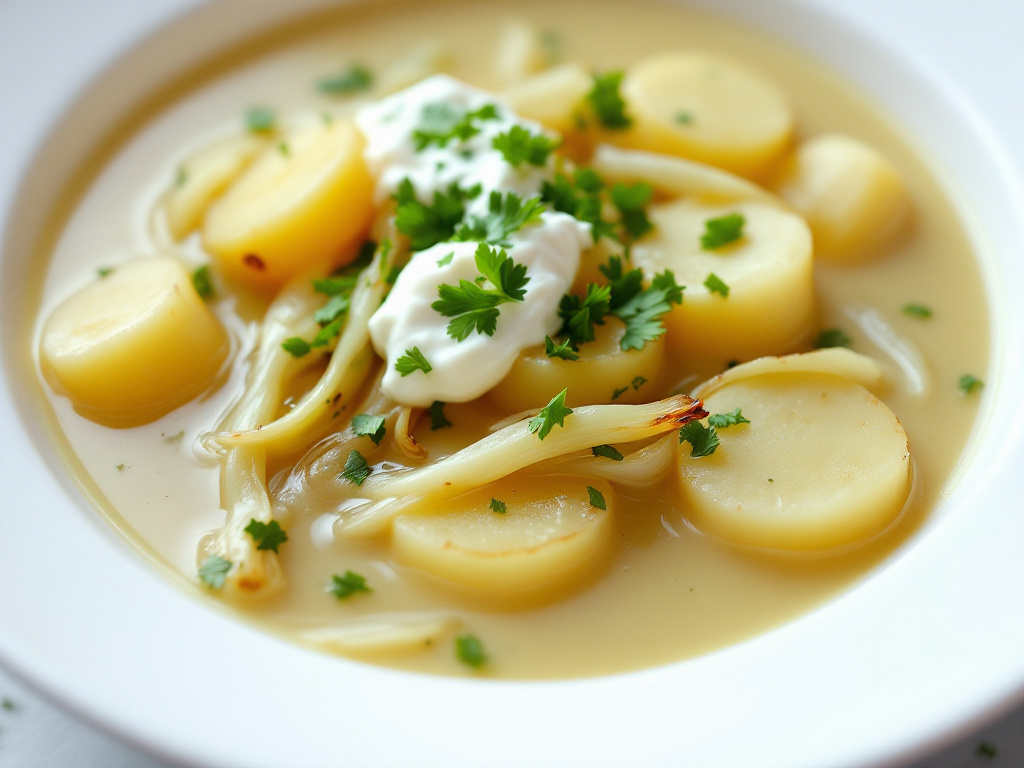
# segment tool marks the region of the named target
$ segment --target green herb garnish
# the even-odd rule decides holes
[[[740,407],[728,413],[711,415],[708,420],[709,426],[720,429],[740,424],[749,424],[751,422],[743,416]]]
[[[328,589],[338,600],[346,599],[354,594],[362,592],[372,592],[372,590],[366,583],[366,579],[362,576],[350,570],[346,570],[343,575],[332,574],[332,582]]]
[[[711,293],[717,293],[724,298],[727,298],[729,294],[729,286],[716,275],[710,272],[703,284]]]
[[[360,486],[372,473],[372,469],[358,450],[353,449],[347,457],[341,476],[342,477],[355,485]]]
[[[431,420],[431,429],[432,431],[453,426],[452,422],[447,419],[444,412],[445,403],[441,401],[435,401],[429,406],[428,410]]]
[[[634,240],[639,238],[652,229],[652,225],[647,215],[646,207],[650,202],[653,195],[653,188],[645,182],[638,182],[629,186],[616,181],[609,193],[612,204],[618,209],[623,227],[628,237]]]
[[[214,292],[214,288],[208,264],[196,269],[191,276],[191,282],[198,295],[203,299],[207,299],[213,296]]]
[[[969,395],[976,391],[981,389],[984,385],[983,381],[970,374],[963,374],[958,381],[958,388],[964,396]]]
[[[429,373],[432,369],[431,365],[415,345],[412,349],[405,350],[405,354],[397,359],[395,365],[395,370],[400,373],[402,377],[406,376],[418,370],[422,371],[424,374]]]
[[[243,531],[247,532],[256,544],[258,550],[269,550],[277,553],[280,545],[288,540],[287,533],[282,529],[277,521],[272,519],[269,523],[263,523],[253,518]]]
[[[317,88],[320,92],[332,95],[348,95],[369,90],[373,84],[373,74],[365,67],[358,64],[352,64],[348,70],[337,75],[321,79],[317,83]]]
[[[380,415],[360,414],[353,417],[352,422],[352,428],[355,435],[360,436],[368,436],[375,444],[379,446],[386,432],[386,417]]]
[[[545,351],[548,357],[571,361],[579,361],[579,356],[573,348],[570,338],[557,345],[549,336],[545,336]]]
[[[606,128],[617,130],[623,130],[630,127],[633,121],[625,112],[625,102],[620,93],[620,87],[624,72],[618,71],[602,74],[594,74],[593,79],[593,86],[586,98],[599,122]]]
[[[475,216],[468,222],[460,225],[455,231],[452,239],[458,241],[487,243],[504,247],[510,247],[510,236],[524,227],[539,220],[544,210],[544,205],[539,195],[524,201],[515,192],[509,191],[503,196],[499,191],[491,191],[488,202],[488,213],[483,216]]]
[[[282,348],[294,357],[301,357],[307,354],[311,351],[311,345],[306,341],[299,337],[291,337],[282,342]]]
[[[426,104],[422,111],[420,126],[413,132],[412,137],[416,151],[421,151],[434,144],[443,149],[451,140],[464,141],[481,132],[477,123],[498,118],[497,107],[493,104],[487,104],[476,110],[464,111],[444,102]]]
[[[598,456],[608,458],[614,461],[622,461],[624,457],[619,451],[610,445],[602,444],[591,448],[592,454],[596,457]]]
[[[565,406],[565,397],[568,389],[564,389],[553,398],[537,415],[529,421],[528,428],[531,433],[536,433],[540,440],[544,439],[555,425],[564,426],[564,418],[573,413],[573,410]]]
[[[461,224],[465,214],[465,201],[474,198],[480,194],[480,185],[465,190],[453,182],[446,192],[434,191],[432,204],[428,206],[418,200],[410,180],[406,177],[400,184],[394,196],[396,203],[395,225],[398,231],[409,237],[411,249],[415,251],[427,249],[437,243],[451,240],[457,227]]]
[[[509,131],[495,136],[492,143],[493,148],[501,153],[507,162],[514,167],[519,167],[523,163],[544,168],[551,153],[561,145],[561,138],[551,138],[543,134],[533,134],[523,126],[513,125]]]
[[[925,305],[917,303],[908,303],[902,308],[902,312],[909,316],[922,319],[926,319],[932,317],[933,313],[932,309]]]
[[[493,512],[500,514],[505,514],[507,511],[507,506],[504,502],[497,499],[492,498],[490,502],[489,507]]]
[[[699,421],[691,421],[682,427],[679,432],[679,442],[689,442],[691,446],[690,456],[695,459],[712,455],[720,444],[716,431],[713,427],[704,427]]]
[[[203,584],[212,589],[219,589],[223,587],[226,581],[227,576],[232,566],[232,562],[220,556],[214,555],[206,558],[199,568],[198,575]]]
[[[484,651],[481,641],[475,636],[471,634],[465,634],[455,638],[456,656],[461,662],[474,669],[479,669],[486,663],[487,657]]]
[[[474,330],[479,334],[493,336],[500,312],[498,308],[501,304],[522,301],[526,293],[525,286],[529,281],[525,265],[517,264],[501,248],[493,249],[481,242],[475,254],[476,266],[482,277],[493,285],[494,289],[485,289],[479,284],[462,279],[457,286],[442,283],[438,288],[439,299],[431,304],[432,309],[446,317],[452,318],[447,327],[447,334],[458,341],[464,341]]]
[[[587,489],[589,497],[589,503],[594,507],[598,509],[605,510],[607,509],[607,504],[602,494],[596,489],[587,485]]]
[[[267,133],[275,129],[276,116],[273,110],[265,107],[252,107],[245,114],[245,123],[247,130],[253,133]]]
[[[736,212],[719,217],[705,220],[705,231],[700,239],[702,250],[716,250],[740,239],[743,235],[743,229],[745,222],[744,216]]]
[[[814,341],[813,345],[815,349],[838,347],[850,347],[852,344],[852,338],[842,330],[837,328],[822,330]]]

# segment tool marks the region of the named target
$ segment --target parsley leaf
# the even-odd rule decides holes
[[[557,395],[533,418],[528,422],[528,428],[531,433],[537,433],[540,440],[544,439],[550,432],[554,425],[563,426],[565,417],[573,413],[572,409],[566,407],[564,402],[567,391],[567,387]]]
[[[717,293],[724,298],[727,298],[729,294],[729,286],[716,275],[710,272],[703,284],[711,293]]]
[[[339,74],[319,80],[316,87],[320,92],[332,95],[346,95],[365,91],[373,86],[373,74],[365,67],[358,64],[352,64],[348,70]]]
[[[340,576],[336,574],[332,575],[332,582],[328,590],[339,600],[347,599],[354,594],[361,592],[372,592],[372,589],[367,585],[364,577],[350,570],[346,570],[344,574]]]
[[[743,236],[743,228],[745,224],[745,218],[740,213],[733,213],[718,217],[705,220],[705,231],[700,239],[702,250],[715,250],[738,240]]]
[[[549,204],[554,210],[566,213],[590,225],[593,242],[598,242],[602,236],[616,239],[613,223],[603,220],[603,204],[599,195],[605,184],[598,173],[590,169],[577,169],[572,179],[562,173],[557,173],[552,181],[543,182],[541,192],[543,201]]]
[[[599,456],[608,458],[614,461],[622,461],[624,457],[618,450],[611,446],[606,444],[602,444],[591,448],[592,453],[595,457]]]
[[[208,265],[204,265],[195,270],[191,276],[191,282],[198,295],[203,299],[207,299],[213,296],[214,292],[214,288]]]
[[[568,341],[575,347],[582,343],[594,340],[595,336],[593,326],[603,324],[603,318],[608,314],[610,307],[611,286],[600,286],[592,283],[587,286],[587,295],[583,299],[573,294],[564,295],[560,301],[558,313],[563,320],[562,333],[568,336]]]
[[[405,354],[397,359],[395,365],[395,370],[404,377],[418,370],[429,373],[433,368],[416,346],[411,349],[405,350]]]
[[[629,386],[625,386],[627,387],[616,388],[613,392],[611,399],[613,401],[617,400],[618,398],[629,390]]]
[[[253,133],[265,133],[273,131],[275,127],[276,118],[275,114],[271,109],[264,107],[255,107],[248,109],[245,115],[245,123],[247,130]]]
[[[610,191],[610,200],[619,211],[622,225],[630,239],[638,239],[651,230],[653,226],[648,217],[645,207],[650,201],[653,195],[653,188],[645,182],[638,182],[629,186],[616,181]]]
[[[720,444],[716,431],[713,427],[704,427],[699,421],[690,421],[679,430],[679,443],[689,442],[691,446],[690,457],[699,458],[712,455]]]
[[[443,267],[449,265],[452,261],[455,254],[453,250],[445,256],[440,259],[436,262],[438,267]]]
[[[444,413],[445,402],[440,401],[434,401],[429,407],[428,412],[431,419],[431,431],[453,426],[452,422],[448,420]]]
[[[618,317],[626,323],[626,331],[619,343],[623,350],[642,349],[646,342],[655,340],[666,332],[660,318],[671,310],[671,305],[681,303],[682,297],[682,288],[676,283],[672,273],[667,270],[655,277],[650,287],[637,294],[613,312]]]
[[[708,420],[709,426],[720,429],[739,424],[749,424],[751,422],[743,416],[740,408],[738,408],[728,413],[711,415]]]
[[[110,275],[115,269],[111,267],[99,267],[96,271],[98,278],[104,278]]]
[[[983,381],[970,374],[963,374],[958,381],[958,387],[964,396],[971,394],[975,391],[981,389],[984,385]]]
[[[484,651],[481,641],[475,636],[471,634],[465,634],[455,638],[456,656],[461,662],[474,669],[478,669],[486,663],[487,657]]]
[[[514,167],[518,167],[524,163],[539,167],[545,167],[550,154],[561,145],[561,138],[551,138],[543,134],[531,134],[529,130],[519,125],[513,125],[509,131],[495,136],[492,143],[493,148],[501,153],[507,162]]]
[[[524,227],[539,220],[544,210],[544,205],[539,195],[524,201],[515,192],[509,191],[504,196],[497,190],[490,192],[488,204],[488,212],[484,217],[474,216],[470,221],[459,226],[452,239],[457,241],[486,243],[507,247],[511,245],[509,241],[510,236]]]
[[[593,87],[586,97],[598,120],[604,127],[615,130],[623,130],[631,126],[633,121],[625,112],[625,102],[620,93],[620,86],[624,73],[618,70],[604,74],[594,74],[593,79]]]
[[[437,243],[451,239],[465,215],[465,201],[476,197],[480,192],[479,184],[466,190],[455,183],[449,186],[447,193],[435,189],[432,204],[428,206],[417,200],[411,180],[405,177],[393,197],[396,202],[395,227],[410,239],[410,248],[415,251],[427,249]]]
[[[906,305],[902,308],[902,312],[906,315],[922,319],[930,318],[933,314],[932,308],[925,305],[917,303],[911,303]]]
[[[290,337],[282,343],[283,349],[296,358],[301,357],[307,354],[311,351],[311,345],[303,339],[299,337]]]
[[[358,450],[353,449],[347,457],[343,470],[340,476],[359,487],[372,473],[372,469]]]
[[[594,507],[598,509],[605,510],[607,509],[607,504],[601,492],[591,486],[587,486],[587,489],[589,497],[589,503]]]
[[[571,339],[567,339],[560,344],[556,345],[550,337],[546,335],[545,340],[545,351],[548,357],[561,359],[571,361],[579,361],[579,356],[572,347]]]
[[[222,557],[215,555],[206,558],[199,568],[198,575],[203,584],[212,589],[219,589],[223,587],[226,581],[226,578],[232,566],[232,562]]]
[[[458,286],[442,284],[438,287],[439,299],[431,304],[432,309],[444,316],[452,318],[447,327],[447,334],[458,341],[463,341],[474,331],[492,337],[495,331],[499,314],[498,306],[510,302],[521,302],[526,294],[525,285],[531,280],[526,274],[526,267],[513,261],[502,248],[493,249],[481,242],[476,251],[475,258],[476,265],[483,278],[496,287],[487,290],[476,283],[461,279]]]
[[[814,348],[818,349],[836,347],[850,347],[852,344],[852,338],[842,330],[837,328],[822,330],[816,338],[813,344]]]
[[[379,446],[386,432],[386,417],[380,415],[360,414],[353,417],[352,422],[352,428],[354,433],[358,436],[368,436],[375,444]]]
[[[461,110],[445,102],[434,102],[424,106],[421,116],[420,127],[413,132],[412,137],[416,151],[421,151],[433,144],[443,148],[452,140],[464,141],[479,133],[481,129],[473,123],[498,119],[496,104],[487,104],[476,110],[470,111]]]
[[[502,501],[492,498],[490,502],[489,507],[492,511],[499,514],[503,514],[507,513],[507,505]]]
[[[251,517],[250,522],[243,531],[249,533],[256,545],[258,550],[269,550],[277,553],[279,546],[288,540],[287,534],[280,526],[276,520],[271,519],[269,523],[262,523]]]

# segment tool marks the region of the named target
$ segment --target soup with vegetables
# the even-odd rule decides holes
[[[521,678],[582,676],[646,667],[706,653],[793,619],[847,588],[901,545],[943,495],[969,436],[988,356],[984,299],[969,239],[914,147],[852,89],[793,51],[722,19],[663,4],[376,4],[303,23],[227,56],[146,109],[55,229],[37,327],[40,370],[56,435],[82,484],[120,530],[187,588],[289,638],[334,653],[407,669]]]

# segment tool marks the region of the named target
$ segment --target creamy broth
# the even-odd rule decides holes
[[[580,584],[527,600],[483,599],[392,563],[386,543],[323,543],[310,519],[291,520],[280,558],[290,583],[282,595],[238,607],[235,615],[288,637],[360,615],[409,611],[453,614],[484,643],[490,660],[484,673],[507,678],[577,677],[654,666],[705,654],[797,618],[843,592],[905,543],[953,481],[976,416],[976,398],[959,394],[958,377],[987,370],[988,346],[985,300],[970,241],[958,214],[913,146],[859,94],[794,51],[738,25],[693,11],[659,4],[545,3],[526,1],[514,3],[376,3],[295,27],[230,55],[159,103],[106,159],[64,221],[54,222],[56,242],[42,280],[41,319],[102,268],[155,252],[150,236],[151,212],[184,158],[213,139],[238,131],[241,112],[258,103],[281,113],[336,108],[341,102],[316,93],[314,82],[359,61],[375,72],[424,40],[436,41],[447,53],[446,71],[476,86],[499,89],[491,66],[502,20],[513,16],[557,35],[557,57],[601,71],[627,67],[656,51],[690,48],[728,53],[781,84],[797,115],[798,138],[839,130],[877,147],[903,175],[915,207],[910,232],[887,257],[856,267],[814,264],[820,328],[843,327],[853,339],[853,349],[878,359],[892,380],[883,397],[908,432],[914,464],[914,488],[904,513],[883,535],[848,551],[815,555],[784,555],[741,549],[702,534],[687,523],[679,497],[668,480],[645,490],[620,489],[613,554]],[[222,292],[214,310],[234,335],[236,350],[222,387],[148,425],[116,430],[80,417],[68,401],[47,391],[47,418],[74,474],[115,526],[171,577],[212,605],[221,604],[196,583],[196,542],[223,522],[216,465],[197,459],[198,435],[212,428],[239,390],[255,335],[249,320],[259,312],[259,301]],[[901,369],[852,317],[862,307],[872,307],[898,334],[914,343],[926,359],[931,384],[923,395],[910,393]],[[454,429],[432,431],[422,424],[415,434],[432,455],[443,455],[485,434],[487,426],[508,415],[487,400],[447,406]],[[392,656],[373,656],[375,662],[417,671],[464,673],[447,638],[433,647]],[[364,574],[374,591],[340,603],[325,590],[331,575],[349,569]],[[724,369],[727,359],[687,364],[665,383],[661,395],[678,386],[685,388]],[[914,301],[936,310],[927,321],[908,316],[901,308]],[[195,237],[184,246],[195,266],[206,262]],[[274,457],[268,477],[297,457]],[[510,495],[519,476],[501,482]]]

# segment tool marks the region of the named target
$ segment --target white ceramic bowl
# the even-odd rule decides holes
[[[70,709],[161,756],[189,764],[216,766],[680,766],[860,766],[890,764],[929,750],[1016,702],[1024,692],[1024,516],[1019,511],[1024,492],[1024,363],[1017,340],[1024,337],[1024,236],[1023,153],[1007,152],[998,141],[1019,113],[987,96],[984,73],[961,54],[943,67],[936,56],[958,31],[956,12],[983,13],[986,3],[939,2],[918,37],[926,46],[911,49],[885,20],[917,21],[914,8],[893,10],[877,0],[843,8],[842,0],[697,0],[796,43],[866,89],[918,138],[923,155],[934,159],[970,221],[983,258],[995,339],[980,422],[967,464],[953,491],[914,539],[857,588],[798,621],[740,645],[685,663],[610,678],[528,684],[413,676],[324,656],[277,639],[202,606],[166,581],[114,533],[71,482],[34,414],[26,314],[32,302],[28,273],[42,225],[61,188],[98,139],[153,88],[219,49],[325,0],[155,0],[131,5],[112,0],[0,4],[0,98],[6,109],[0,125],[0,311],[3,339],[0,415],[3,503],[0,507],[0,661]],[[982,83],[981,102],[965,97],[956,83]],[[1024,55],[1006,50],[1020,70]]]

